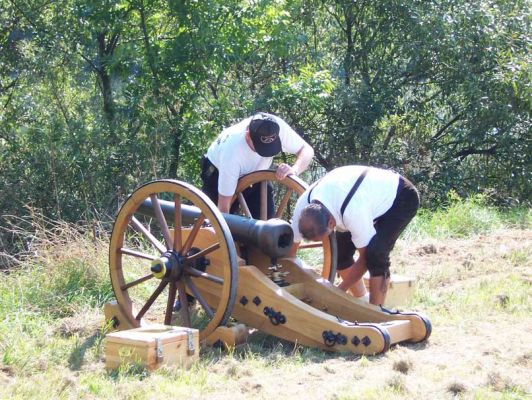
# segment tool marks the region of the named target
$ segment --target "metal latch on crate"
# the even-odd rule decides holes
[[[188,344],[187,349],[187,355],[192,355],[195,353],[194,342],[193,338],[194,340],[193,332],[191,329],[187,329],[187,339]]]
[[[158,363],[162,362],[164,358],[163,354],[162,343],[161,338],[156,338],[156,362]]]
[[[195,353],[194,340],[194,332],[192,329],[188,328],[178,327],[173,327],[174,331],[186,331],[187,335],[187,355],[192,355]]]
[[[172,331],[181,331],[185,330],[187,334],[187,355],[192,355],[195,353],[194,340],[194,333],[192,329],[186,328],[185,329],[181,328],[174,327]],[[161,338],[156,338],[156,362],[161,363],[164,359],[162,342]]]

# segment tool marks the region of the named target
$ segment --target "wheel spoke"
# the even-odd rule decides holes
[[[189,306],[187,298],[186,289],[184,284],[182,281],[178,281],[180,282],[177,282],[177,288],[179,293],[179,297],[181,304],[180,312],[181,316],[182,322],[184,326],[191,327],[191,321],[190,317]]]
[[[147,254],[134,250],[126,248],[120,248],[119,250],[121,254],[131,255],[132,256],[149,260],[153,260],[157,258],[156,256],[151,255]]]
[[[121,290],[127,290],[132,287],[144,282],[154,277],[153,274],[150,274],[143,277],[129,283],[122,286],[121,285]]]
[[[139,322],[154,302],[164,289],[168,283],[168,282],[169,281],[163,280],[152,294],[148,300],[139,312],[135,318]]]
[[[322,247],[323,247],[323,243],[321,242],[307,242],[305,243],[301,243],[299,247],[299,249],[315,248]]]
[[[177,287],[175,282],[171,282],[169,287],[169,291],[165,316],[164,324],[167,325],[171,325],[171,321],[175,302]]]
[[[220,248],[220,243],[216,243],[190,256],[185,258],[185,262],[189,262],[193,261],[198,258],[205,256],[210,253]]]
[[[288,188],[287,188],[286,192],[283,197],[276,212],[275,217],[277,218],[281,218],[284,211],[293,192],[293,190]]]
[[[166,246],[169,250],[173,245],[173,241],[170,234],[167,223],[162,211],[158,198],[156,194],[151,194],[150,197],[157,219],[162,230],[163,235],[166,243]]]
[[[202,213],[195,222],[193,227],[182,249],[181,254],[186,255],[192,246],[193,243],[205,219],[205,215]]]
[[[191,291],[193,295],[198,301],[211,319],[214,315],[213,311],[202,296],[201,295],[197,287],[196,286],[189,277],[184,277],[186,285]]]
[[[268,181],[263,181],[261,182],[260,183],[260,219],[263,220],[267,220],[268,218],[268,206],[267,185]]]
[[[248,218],[252,218],[252,216],[246,201],[241,191],[238,195],[238,200],[241,207],[244,213]]]
[[[180,251],[182,247],[182,226],[181,203],[181,197],[179,194],[175,194],[174,199],[174,234],[173,251]]]
[[[206,279],[215,283],[223,285],[224,281],[223,278],[204,272],[202,272],[194,268],[185,266],[184,271],[190,275],[196,277]]]
[[[162,243],[157,239],[156,239],[153,235],[136,217],[132,216],[131,219],[134,228],[141,233],[145,235],[152,244],[162,253],[163,253],[167,250],[166,249]]]
[[[114,224],[109,247],[109,269],[114,293],[125,319],[132,326],[159,324],[177,324],[198,328],[201,340],[205,339],[219,326],[228,323],[235,302],[237,289],[237,253],[228,227],[223,215],[206,198],[200,190],[185,182],[163,178],[141,186],[131,194],[122,206]],[[157,265],[164,262],[168,270],[157,273],[150,272],[150,264]],[[206,258],[213,264],[204,272],[203,264],[209,264]],[[181,301],[182,307],[179,312],[175,310]],[[216,295],[210,293],[214,290]]]

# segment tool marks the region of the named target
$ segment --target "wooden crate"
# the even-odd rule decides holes
[[[384,307],[394,307],[407,305],[410,300],[413,296],[416,289],[416,282],[415,278],[399,275],[392,274],[388,290],[384,304]],[[369,274],[364,275],[364,282],[367,288],[369,286]]]
[[[150,326],[126,330],[107,334],[105,347],[106,361],[106,368],[110,370],[118,367],[122,364],[140,364],[150,370],[156,369],[162,366],[177,366],[187,368],[199,358],[199,331],[195,329],[180,327],[160,325],[150,325]]]

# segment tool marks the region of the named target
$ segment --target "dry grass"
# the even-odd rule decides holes
[[[18,243],[18,249],[17,253],[0,251],[0,262],[9,260],[9,265],[22,267],[29,264],[34,265],[38,263],[52,268],[65,262],[78,259],[91,260],[91,264],[95,270],[100,270],[101,263],[107,259],[108,237],[103,228],[96,222],[89,227],[85,224],[78,226],[63,221],[53,220],[45,217],[29,208],[29,213],[26,217],[8,216],[4,215],[0,216],[0,233],[11,236],[14,243]]]
[[[396,371],[397,371],[403,374],[408,374],[411,370],[413,366],[413,362],[409,359],[400,359],[395,361],[394,362],[392,368]]]
[[[417,296],[408,308],[419,310],[430,317],[434,332],[427,343],[396,345],[386,354],[368,357],[345,354],[330,354],[255,334],[249,345],[224,353],[211,349],[203,349],[201,360],[191,371],[165,370],[151,374],[139,369],[125,369],[109,375],[105,370],[101,331],[103,316],[101,308],[78,305],[58,317],[42,319],[25,318],[26,307],[20,306],[19,323],[13,320],[13,314],[6,315],[0,348],[0,398],[71,398],[104,399],[112,398],[163,399],[185,396],[189,399],[300,399],[410,399],[415,398],[454,399],[521,399],[531,395],[530,374],[532,363],[532,313],[530,300],[532,231],[506,230],[459,240],[427,240],[408,244],[401,242],[393,253],[393,271],[417,277],[419,285]],[[62,268],[76,269],[84,259],[83,270],[97,278],[86,282],[108,281],[106,267],[107,249],[86,236],[57,227],[58,238],[41,241],[37,233],[31,242],[42,244],[33,248],[40,267],[55,273]],[[43,292],[55,290],[57,286],[44,287]],[[11,301],[6,288],[2,294]],[[18,333],[7,332],[6,325]]]

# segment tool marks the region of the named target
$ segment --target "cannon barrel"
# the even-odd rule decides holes
[[[234,240],[249,245],[256,247],[265,254],[274,258],[286,256],[293,243],[293,232],[290,224],[283,220],[279,219],[271,219],[266,221],[253,219],[233,214],[222,213],[223,216],[230,230]],[[193,206],[181,204],[181,213],[182,223],[191,225],[199,216],[201,212],[199,208]],[[159,200],[162,212],[166,220],[169,222],[174,220],[174,203],[169,201]],[[155,218],[155,211],[149,198],[142,203],[138,209],[138,213]]]

